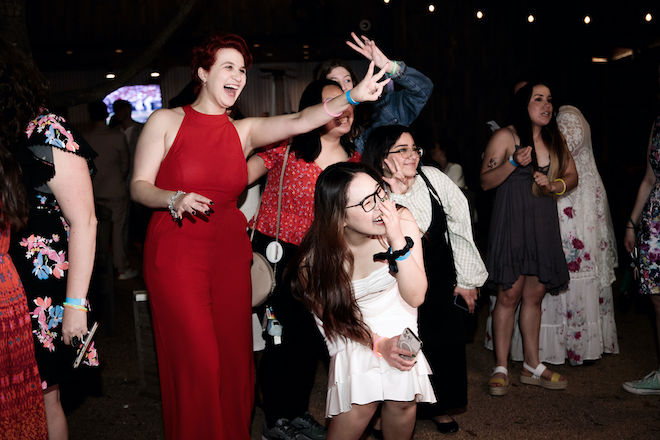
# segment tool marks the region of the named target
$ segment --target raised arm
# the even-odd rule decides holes
[[[308,132],[328,122],[347,109],[349,104],[346,94],[341,94],[325,103],[306,108],[302,112],[265,118],[248,118],[236,121],[234,123],[239,134],[246,155],[254,148],[292,137],[299,134]],[[372,62],[363,80],[354,88],[350,92],[351,100],[358,102],[375,101],[380,97],[383,87],[389,82],[389,78],[382,80],[385,73],[384,69],[374,75],[374,63]]]
[[[431,80],[420,72],[408,66],[402,61],[394,61],[389,59],[377,46],[374,41],[362,35],[358,37],[355,33],[351,33],[354,42],[346,41],[347,45],[374,63],[379,69],[385,69],[390,77],[401,89],[384,94],[383,100],[377,105],[378,109],[372,117],[369,128],[374,128],[383,125],[394,124],[409,125],[416,119],[428,100],[433,90],[433,84]]]
[[[64,258],[68,257],[68,272],[66,286],[66,297],[79,299],[87,297],[94,261],[96,242],[96,230],[97,222],[95,214],[92,185],[86,160],[82,157],[61,150],[53,147],[53,161],[56,172],[55,176],[49,181],[48,185],[56,199],[69,226],[68,249],[68,256],[57,256]],[[69,344],[72,337],[87,334],[87,317],[84,311],[66,307],[64,311],[62,333],[64,343]]]
[[[531,147],[520,148],[519,150],[515,151],[515,140],[509,127],[498,130],[493,134],[488,143],[485,150],[480,174],[481,180],[481,186],[483,190],[489,190],[501,185],[515,169],[517,166],[511,162],[510,158],[519,166],[527,166],[531,161]]]

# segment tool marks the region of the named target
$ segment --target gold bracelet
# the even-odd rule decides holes
[[[560,178],[557,178],[553,181],[557,182],[558,181],[562,183],[563,185],[563,190],[560,192],[555,192],[555,194],[559,196],[563,195],[566,191],[567,186],[564,180]]]

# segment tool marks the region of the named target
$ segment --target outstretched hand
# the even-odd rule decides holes
[[[382,92],[384,86],[389,83],[390,78],[382,80],[386,70],[382,69],[379,72],[374,74],[374,67],[375,63],[372,61],[369,65],[367,72],[364,77],[350,92],[351,98],[357,102],[374,101],[378,100]]]
[[[346,41],[346,44],[354,50],[362,55],[369,60],[374,62],[379,69],[385,69],[391,73],[391,69],[393,68],[393,62],[386,56],[383,53],[376,45],[374,41],[369,39],[363,35],[359,37],[353,32],[351,32],[351,36],[355,42]]]

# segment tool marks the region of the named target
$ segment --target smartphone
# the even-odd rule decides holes
[[[455,306],[469,313],[469,309],[467,304],[464,298],[460,295],[458,294],[454,296],[454,300],[453,302]]]
[[[92,327],[89,331],[87,335],[84,336],[81,345],[77,349],[77,355],[72,368],[77,368],[83,360],[89,346],[92,341],[96,331],[98,327],[98,322],[95,322]]]
[[[413,353],[413,357],[402,355],[400,355],[403,359],[412,360],[416,354],[421,350],[422,344],[421,340],[414,333],[410,328],[406,328],[402,333],[399,338],[398,343],[398,347],[405,350],[409,351]]]

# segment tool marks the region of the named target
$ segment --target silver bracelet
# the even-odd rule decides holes
[[[174,209],[174,204],[177,198],[182,195],[184,195],[187,193],[180,190],[177,190],[174,194],[170,196],[169,201],[168,208],[171,215],[174,221],[176,221],[180,219],[176,212],[175,207]]]

